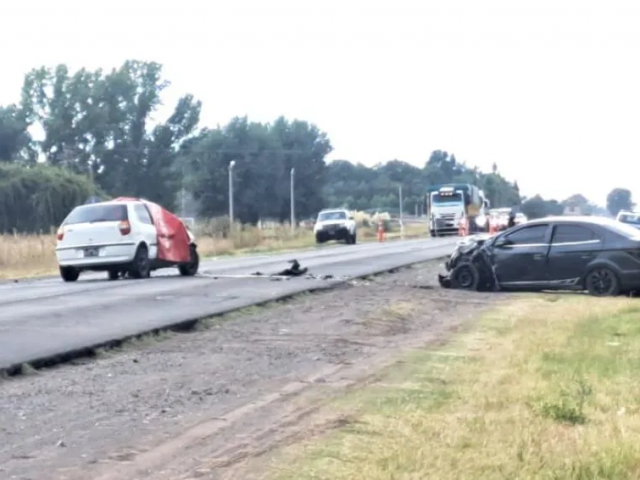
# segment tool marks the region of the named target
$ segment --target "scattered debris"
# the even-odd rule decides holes
[[[301,267],[300,263],[295,259],[288,261],[291,265],[291,266],[279,272],[272,274],[266,274],[260,271],[249,274],[238,274],[234,275],[226,274],[208,274],[204,272],[201,272],[197,275],[201,277],[206,277],[214,279],[229,278],[264,278],[273,281],[278,281],[289,280],[295,277],[304,277],[305,279],[316,280],[340,280],[344,281],[352,279],[350,276],[341,276],[337,277],[331,274],[317,275],[309,273],[307,267]]]
[[[283,270],[274,276],[301,276],[307,273],[308,268],[304,267],[305,268],[300,268],[299,262],[295,259],[288,262],[293,265],[289,268]]]
[[[414,288],[426,290],[433,290],[434,288],[434,286],[432,285],[412,285],[412,288]]]

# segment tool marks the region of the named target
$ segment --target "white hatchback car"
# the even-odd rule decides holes
[[[57,234],[56,254],[62,279],[67,282],[76,281],[82,271],[107,271],[110,280],[115,280],[126,275],[136,278],[147,278],[154,269],[177,266],[182,276],[192,276],[197,273],[199,266],[199,258],[194,238],[186,226],[178,218],[158,205],[145,201],[132,199],[124,201],[120,200],[103,202],[79,206],[73,209],[62,223]]]

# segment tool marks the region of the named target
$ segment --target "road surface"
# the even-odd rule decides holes
[[[370,275],[413,263],[434,259],[448,254],[457,238],[440,238],[381,243],[372,243],[350,246],[344,245],[316,250],[273,255],[250,256],[202,262],[199,277],[180,277],[175,269],[158,270],[151,279],[107,281],[106,274],[84,274],[77,283],[64,283],[59,279],[46,279],[0,284],[0,371],[26,363],[31,363],[54,356],[193,320],[319,288],[328,287],[344,278]],[[282,281],[273,281],[267,278],[242,278],[259,271],[267,275],[281,271],[293,257],[317,276],[333,275],[330,280],[299,278]]]

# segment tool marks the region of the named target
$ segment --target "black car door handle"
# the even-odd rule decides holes
[[[543,260],[545,257],[545,255],[543,254],[536,254],[533,256],[534,260]]]

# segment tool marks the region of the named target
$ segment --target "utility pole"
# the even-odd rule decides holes
[[[399,210],[400,222],[401,238],[404,239],[404,234],[403,215],[403,204],[402,189],[402,185],[399,185]]]
[[[185,179],[185,163],[183,159],[181,167],[181,214],[182,218],[185,218],[185,183],[184,185]]]
[[[229,209],[230,229],[233,225],[234,219],[234,208],[233,197],[234,199],[233,190],[233,169],[235,165],[235,160],[233,160],[229,163],[228,172],[229,194]]]
[[[291,220],[290,218],[292,232],[294,232],[296,223],[295,222],[295,188],[294,190],[295,184],[295,169],[291,167],[290,174],[290,210]]]

